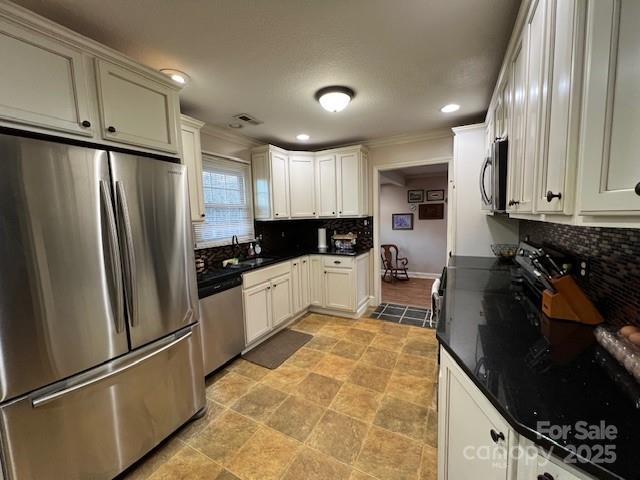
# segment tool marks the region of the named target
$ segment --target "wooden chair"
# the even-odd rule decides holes
[[[406,281],[409,280],[407,269],[408,261],[407,257],[400,257],[398,247],[392,244],[381,245],[381,253],[382,263],[385,270],[382,279],[387,282],[392,282],[396,280]]]

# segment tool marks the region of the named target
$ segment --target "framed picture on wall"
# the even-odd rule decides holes
[[[392,214],[392,230],[413,230],[414,213],[403,213],[401,214]]]
[[[421,190],[408,190],[407,195],[407,202],[410,203],[420,203],[424,202],[424,190],[420,189]]]
[[[444,219],[444,203],[439,203],[437,204],[421,204],[419,207],[419,214],[418,218],[421,220],[434,219]]]
[[[427,190],[426,193],[426,200],[429,201],[444,201],[444,190]]]

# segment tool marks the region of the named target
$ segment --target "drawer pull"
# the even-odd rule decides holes
[[[546,472],[542,474],[537,476],[537,480],[555,480],[553,476],[550,474]]]
[[[334,260],[334,264],[341,264],[341,261],[336,260],[335,262]]]
[[[490,431],[490,435],[494,443],[498,443],[500,441],[504,441],[505,439],[505,437],[503,433],[501,432],[496,432],[495,430],[491,429]]]
[[[558,198],[559,201],[562,198],[562,194],[560,193],[555,194],[551,191],[549,190],[546,195],[546,198],[547,202],[551,203],[554,198]]]
[[[87,128],[91,127],[91,123],[87,120],[85,120],[81,122],[81,126],[85,128]]]
[[[114,126],[110,126],[107,128],[108,132],[113,133],[117,132],[116,131],[116,128]]]
[[[640,182],[638,182],[635,187],[635,193],[640,196]]]

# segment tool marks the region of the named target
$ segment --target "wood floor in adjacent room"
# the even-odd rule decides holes
[[[435,480],[437,465],[437,343],[434,330],[396,324],[368,318],[352,320],[310,313],[290,328],[314,335],[313,339],[275,370],[269,370],[241,359],[207,380],[207,415],[187,425],[140,463],[125,478],[159,480],[181,479],[200,480]]]
[[[430,298],[432,285],[434,281],[433,279],[423,279],[411,278],[407,281],[399,281],[397,280],[392,283],[382,281],[382,302],[413,306],[424,308],[430,308],[431,304]]]

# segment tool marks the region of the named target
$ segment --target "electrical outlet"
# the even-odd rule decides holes
[[[581,257],[576,259],[577,260],[576,264],[575,273],[581,279],[585,280],[589,277],[591,267],[589,259],[585,257]]]

